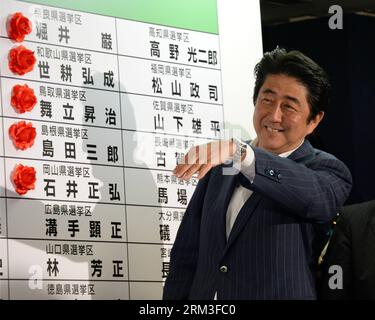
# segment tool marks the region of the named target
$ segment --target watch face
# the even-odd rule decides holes
[[[246,152],[246,145],[241,145],[241,156],[243,156]]]
[[[233,141],[236,145],[236,150],[235,155],[238,157],[242,157],[246,152],[246,144],[242,143],[242,141],[237,138],[233,138]]]

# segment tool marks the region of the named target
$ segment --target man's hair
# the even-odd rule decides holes
[[[287,52],[285,49],[277,47],[277,48],[270,52],[266,52],[260,62],[255,66],[254,73],[256,78],[253,97],[254,106],[255,105],[260,89],[264,83],[268,75],[274,75],[283,74],[295,78],[303,85],[304,85],[308,92],[307,100],[310,108],[310,113],[307,122],[309,123],[321,111],[325,111],[328,107],[330,91],[330,84],[327,75],[323,69],[312,60],[299,51],[291,51]]]

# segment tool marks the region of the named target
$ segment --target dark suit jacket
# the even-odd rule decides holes
[[[375,200],[367,202],[343,207],[336,225],[324,259],[322,271],[322,287],[321,298],[338,300],[341,299],[375,299]],[[337,276],[337,272],[332,270],[329,274],[329,266],[341,266],[342,270],[342,289],[333,290],[329,288],[328,282],[332,276]]]
[[[222,175],[222,166],[215,167],[199,182],[179,228],[171,254],[170,271],[165,283],[163,299],[213,299],[216,291],[218,299],[315,299],[316,295],[314,274],[316,263],[321,247],[317,240],[318,230],[335,216],[338,208],[344,203],[351,189],[351,176],[346,166],[331,155],[316,149],[307,141],[286,159],[254,147],[256,176],[252,184],[240,173],[236,175]],[[226,236],[226,211],[239,178],[245,181],[246,187],[254,191],[240,211],[227,241]]]

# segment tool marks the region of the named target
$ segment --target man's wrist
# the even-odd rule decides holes
[[[235,137],[231,139],[231,140],[235,149],[234,152],[233,157],[234,161],[238,161],[242,162],[245,158],[246,157],[247,145],[244,143],[239,139]]]

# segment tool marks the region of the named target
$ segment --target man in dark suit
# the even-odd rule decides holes
[[[226,141],[215,141],[208,144],[194,147],[185,155],[184,161],[175,168],[174,173],[178,178],[189,179],[193,174],[198,173],[199,182],[179,228],[171,254],[170,271],[165,283],[163,299],[316,299],[315,276],[317,260],[322,248],[321,237],[325,227],[336,214],[338,207],[342,206],[351,189],[351,176],[346,166],[332,155],[313,148],[305,137],[313,132],[323,117],[328,101],[329,83],[323,70],[313,61],[301,53],[277,48],[273,52],[266,53],[255,69],[256,80],[253,99],[255,105],[253,123],[258,137],[248,145],[237,139]]]
[[[322,277],[321,298],[330,300],[353,299],[375,299],[375,200],[346,206],[340,210],[340,214],[334,229],[322,266]]]

